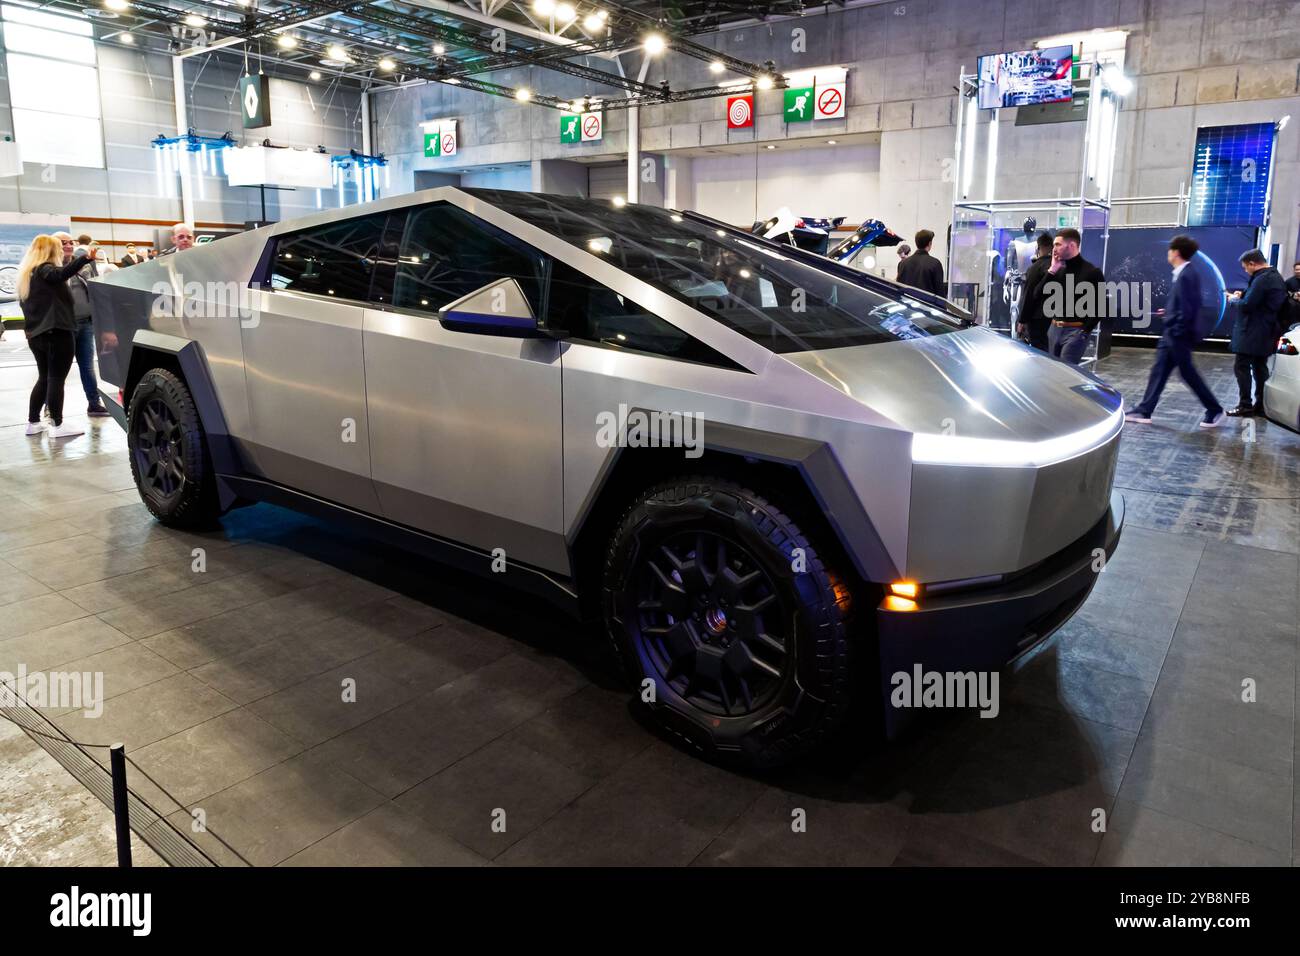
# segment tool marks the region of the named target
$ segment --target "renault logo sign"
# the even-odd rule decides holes
[[[269,78],[263,74],[241,77],[239,88],[240,99],[242,106],[243,128],[248,129],[262,128],[271,125]]]

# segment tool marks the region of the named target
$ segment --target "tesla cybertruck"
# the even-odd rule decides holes
[[[1120,536],[1124,502],[1111,491],[1124,411],[1119,393],[1093,377],[977,326],[948,302],[694,214],[536,194],[441,187],[272,225],[116,272],[93,286],[104,392],[127,433],[131,469],[146,507],[166,525],[208,524],[232,506],[261,500],[349,522],[507,586],[530,590],[602,621],[641,706],[669,733],[711,756],[762,765],[776,764],[814,747],[855,711],[892,736],[907,722],[889,696],[897,674],[973,675],[1002,668],[1050,636],[1083,603]]]

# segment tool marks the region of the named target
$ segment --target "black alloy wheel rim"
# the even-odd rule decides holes
[[[161,399],[156,398],[148,401],[140,412],[135,428],[137,469],[142,483],[156,499],[169,500],[180,493],[186,480],[180,423],[172,409]]]
[[[672,691],[693,706],[714,716],[739,717],[759,711],[777,694],[791,668],[791,640],[784,622],[790,620],[770,577],[749,551],[726,537],[707,531],[690,531],[671,536],[640,560],[634,576],[637,596],[634,634],[642,657]]]

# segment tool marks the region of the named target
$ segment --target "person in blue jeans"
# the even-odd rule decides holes
[[[90,417],[105,417],[109,415],[100,398],[94,367],[95,346],[87,281],[99,275],[96,263],[92,260],[69,280],[68,287],[72,295],[76,325],[74,332],[75,359],[88,405],[87,412]],[[71,261],[77,253],[86,251],[92,243],[90,236],[83,236],[74,242],[73,237],[64,231],[54,234],[63,245],[65,260]]]
[[[1141,402],[1125,414],[1126,422],[1146,424],[1151,422],[1151,417],[1172,372],[1176,367],[1185,382],[1207,409],[1198,427],[1214,428],[1224,419],[1225,411],[1194,366],[1192,351],[1196,338],[1196,321],[1202,302],[1200,283],[1195,271],[1187,268],[1200,246],[1189,236],[1176,236],[1169,243],[1168,260],[1173,269],[1173,279],[1165,310],[1163,330],[1145,394]]]

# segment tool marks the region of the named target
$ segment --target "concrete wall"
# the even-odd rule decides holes
[[[1300,183],[1300,3],[1284,0],[894,0],[732,29],[702,41],[754,62],[772,59],[783,72],[832,64],[849,66],[848,111],[844,120],[785,125],[781,91],[758,93],[755,129],[727,132],[720,98],[641,109],[641,149],[670,157],[665,195],[689,199],[701,210],[743,223],[770,204],[798,206],[822,188],[845,209],[825,209],[823,214],[875,215],[906,236],[925,226],[943,235],[951,217],[957,76],[983,53],[1028,48],[1040,37],[1102,28],[1129,30],[1125,67],[1137,86],[1121,115],[1114,196],[1169,194],[1188,181],[1196,127],[1297,116],[1282,135],[1275,182],[1274,235],[1288,261],[1295,250]],[[625,154],[625,111],[607,111],[605,139],[600,144],[560,145],[556,112],[434,85],[376,94],[376,114],[391,117],[380,129],[376,146],[396,159],[394,175],[448,163],[419,155],[418,122],[441,116],[461,120],[461,148],[455,166]],[[1015,128],[1013,111],[1003,111],[996,192],[1003,197],[1065,196],[1078,192],[1081,123]],[[878,132],[878,168],[847,152],[786,153],[807,162],[791,176],[779,155],[670,162],[677,150]],[[560,74],[513,70],[491,79],[565,97],[601,92]],[[716,82],[703,62],[673,55],[650,69],[648,82],[668,80],[679,90]],[[1132,212],[1134,222],[1172,219],[1171,208]],[[624,57],[629,75],[639,68],[639,53]],[[790,188],[760,185],[768,172]]]
[[[0,210],[51,213],[100,218],[178,221],[181,217],[181,200],[160,195],[150,141],[160,134],[176,135],[172,57],[106,41],[97,45],[106,168],[44,167],[27,163],[22,177],[0,178]],[[231,130],[239,142],[256,143],[268,138],[277,145],[308,146],[324,145],[333,154],[361,147],[359,91],[273,78],[271,83],[273,127],[244,133],[235,94],[243,60],[230,54],[187,57],[184,66],[189,125],[204,135],[219,136]],[[224,177],[208,176],[204,183],[205,200],[196,200],[196,221],[238,223],[261,217],[258,190],[226,186]],[[287,218],[315,210],[315,191],[267,191],[268,218]],[[93,224],[84,228],[103,243],[152,239],[152,226]],[[12,132],[8,84],[0,45],[0,134]],[[336,204],[336,196],[328,188],[322,197],[326,208]],[[119,244],[111,250],[116,257],[123,251]]]

